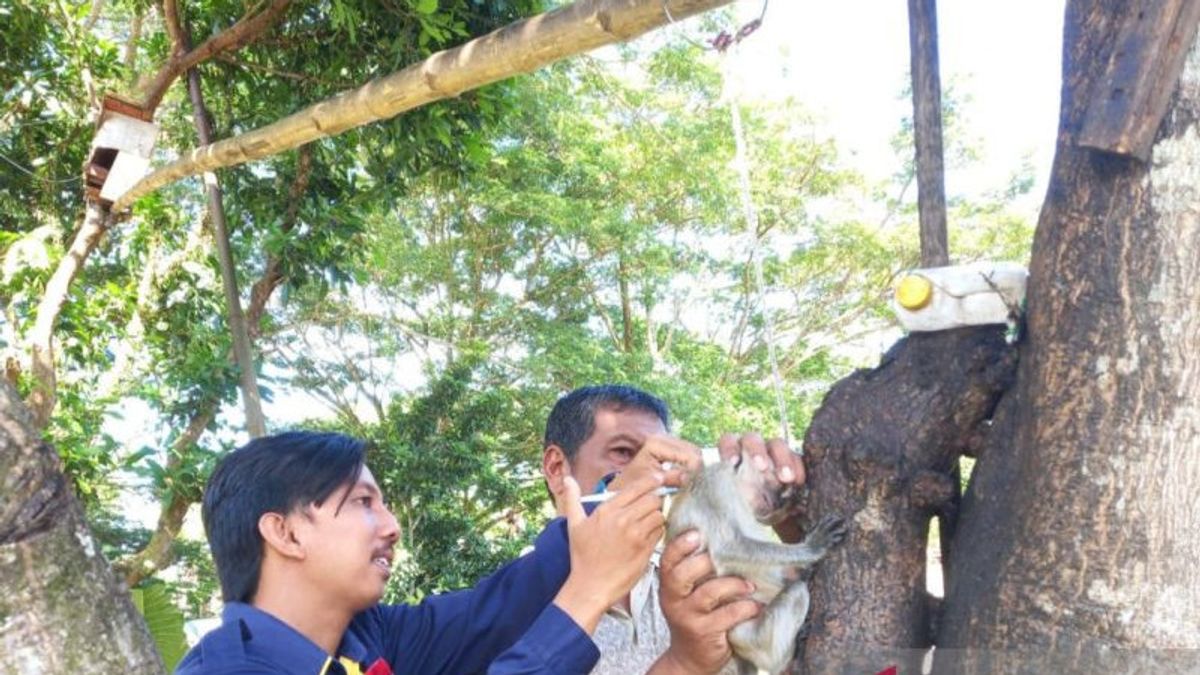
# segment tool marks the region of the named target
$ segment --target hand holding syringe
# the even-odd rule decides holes
[[[648,439],[639,453],[605,491],[581,497],[581,503],[603,503],[618,494],[621,483],[627,482],[648,471],[663,471],[666,485],[657,489],[654,493],[663,497],[675,494],[687,471],[694,471],[704,464],[720,461],[719,449],[712,447],[700,448],[675,438],[664,436],[653,436]],[[675,468],[681,464],[683,469]]]

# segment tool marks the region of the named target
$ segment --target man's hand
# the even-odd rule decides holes
[[[588,633],[593,633],[603,613],[630,590],[647,567],[650,557],[665,528],[665,518],[662,512],[662,498],[654,492],[663,485],[664,477],[660,471],[625,484],[617,496],[597,507],[590,517],[585,514],[580,499],[580,489],[573,477],[564,478],[565,507],[571,563],[571,573],[553,601]]]
[[[805,482],[806,474],[801,455],[794,453],[782,439],[775,438],[765,442],[761,435],[751,433],[740,436],[726,432],[718,441],[718,448],[723,461],[733,461],[745,453],[754,467],[762,473],[768,489],[778,491],[791,508],[773,527],[783,542],[790,543],[799,542],[803,536],[796,521],[801,505],[797,498],[799,489]]]
[[[646,675],[663,675],[679,673],[698,674],[718,672],[733,654],[726,635],[736,625],[757,615],[760,610],[759,604],[747,597],[754,590],[753,585],[737,576],[716,577],[711,559],[707,553],[692,554],[700,547],[700,537],[694,530],[673,539],[662,553],[660,575],[660,602],[671,632],[671,645]]]
[[[702,466],[700,451],[695,445],[668,435],[649,435],[634,458],[622,470],[609,486],[609,490],[620,491],[626,485],[648,475],[659,473],[663,475],[665,485],[676,487],[681,485],[686,475],[698,471]],[[670,462],[673,466],[669,469],[663,469],[664,462]]]

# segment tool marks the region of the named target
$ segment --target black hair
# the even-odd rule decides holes
[[[561,448],[568,462],[573,462],[580,447],[594,432],[596,411],[604,409],[617,411],[634,410],[654,414],[662,421],[664,428],[670,429],[670,417],[668,408],[664,401],[642,390],[626,385],[599,385],[578,388],[559,399],[554,406],[547,421],[543,442],[543,448],[555,445]]]
[[[266,513],[288,514],[297,508],[321,504],[337,490],[356,481],[364,465],[366,449],[365,441],[335,433],[295,431],[255,439],[221,459],[209,479],[203,497],[202,518],[225,601],[250,602],[257,591],[263,557],[264,541],[258,529],[259,519]]]

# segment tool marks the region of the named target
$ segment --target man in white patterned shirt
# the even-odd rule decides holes
[[[592,675],[654,675],[736,673],[726,635],[731,627],[756,615],[760,607],[748,598],[749,585],[738,577],[716,577],[707,553],[692,556],[699,544],[692,532],[667,543],[661,554],[654,555],[646,571],[623,602],[613,606],[602,618],[593,637],[602,655]],[[563,476],[573,476],[585,492],[620,488],[620,472],[636,460],[640,463],[659,462],[685,452],[699,454],[697,447],[667,435],[670,423],[668,408],[662,400],[636,388],[619,385],[582,387],[559,399],[548,418],[543,444],[543,474],[559,512]],[[736,436],[725,434],[719,444],[722,457],[733,457],[746,450],[759,470],[772,472],[778,482],[801,484],[805,478],[802,463],[781,441],[764,442],[758,435]]]

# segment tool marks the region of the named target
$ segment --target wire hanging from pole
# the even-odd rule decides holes
[[[732,46],[739,43],[761,27],[769,5],[769,0],[764,0],[758,17],[742,26],[732,33],[723,30],[709,40],[707,44],[702,44],[685,35],[682,36],[685,41],[703,51],[716,51],[722,54]],[[677,21],[669,9],[669,0],[662,0],[662,9],[670,24],[676,24]]]
[[[778,361],[774,319],[768,308],[762,258],[759,252],[761,241],[757,208],[754,203],[752,193],[748,145],[740,110],[739,91],[733,83],[735,79],[726,60],[722,68],[722,76],[725,87],[724,97],[728,100],[731,113],[731,124],[735,142],[735,162],[739,178],[739,188],[748,235],[751,239],[750,258],[754,270],[757,300],[763,314],[773,386],[778,410],[781,437],[790,448],[789,419],[784,384]],[[729,52],[762,26],[770,1],[764,0],[757,18],[743,25],[733,32],[723,30],[703,45],[684,35],[683,40],[704,51],[715,51],[722,56],[727,56]],[[671,24],[677,23],[668,6],[669,0],[662,0],[662,7],[665,15]],[[798,448],[796,452],[803,455],[803,448]]]
[[[748,235],[751,239],[750,259],[754,269],[757,300],[763,314],[769,362],[771,367],[773,387],[777,403],[781,437],[790,448],[789,418],[784,384],[777,357],[775,322],[768,306],[762,256],[760,252],[762,241],[759,231],[758,211],[753,199],[748,145],[740,109],[739,90],[734,84],[728,68],[722,68],[731,116],[731,121],[735,144],[735,163],[739,179],[739,188]]]

